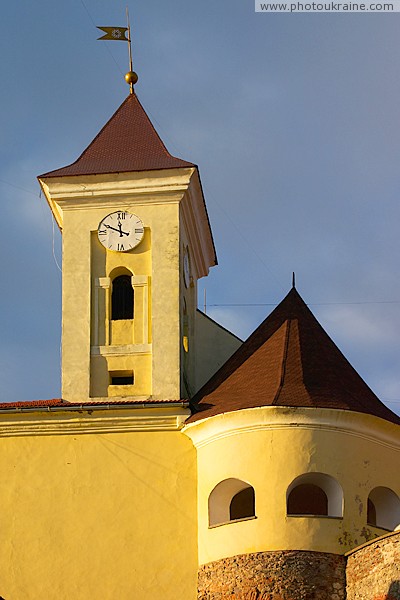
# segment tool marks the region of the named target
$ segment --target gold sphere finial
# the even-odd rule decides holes
[[[126,82],[130,85],[132,85],[136,84],[138,80],[138,76],[136,72],[132,71],[130,71],[126,73],[125,78]]]

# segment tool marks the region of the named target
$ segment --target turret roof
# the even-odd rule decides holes
[[[362,379],[323,329],[294,287],[285,298],[221,368],[193,398],[194,414],[189,418],[190,422],[223,413],[242,409],[266,406],[309,407],[347,410],[370,414],[400,425],[400,419],[382,403]]]
[[[167,169],[196,166],[191,163],[174,157],[169,153],[155,129],[136,95],[131,93],[121,105],[78,159],[70,165],[47,173],[39,177],[54,177],[86,175]]]

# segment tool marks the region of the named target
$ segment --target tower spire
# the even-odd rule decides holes
[[[101,40],[128,41],[129,65],[129,70],[125,77],[126,82],[130,85],[130,93],[133,94],[134,90],[133,86],[138,80],[138,76],[133,70],[132,58],[131,39],[131,32],[130,27],[128,7],[126,7],[127,27],[104,27],[98,26],[96,27],[106,34],[101,37],[97,39]]]
[[[125,78],[126,82],[130,85],[130,93],[133,94],[134,92],[134,85],[138,80],[138,75],[133,70],[132,54],[131,39],[131,33],[128,7],[126,7],[127,28],[128,34],[128,41],[129,63],[129,70],[127,74],[126,72]]]

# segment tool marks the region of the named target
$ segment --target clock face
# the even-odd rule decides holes
[[[136,247],[142,241],[144,234],[144,225],[140,218],[134,214],[121,210],[112,213],[106,216],[100,223],[98,227],[98,236],[99,240],[104,247],[110,250],[121,252],[126,252]]]

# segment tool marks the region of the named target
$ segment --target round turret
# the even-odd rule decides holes
[[[357,546],[396,528],[400,521],[400,484],[396,463],[400,446],[399,419],[382,404],[350,365],[317,322],[296,291],[292,290],[288,296],[204,387],[195,398],[195,411],[183,431],[192,439],[197,451],[198,490],[199,599],[210,600],[231,595],[236,598],[271,598],[274,592],[284,599],[314,598],[314,589],[327,593],[317,598],[344,597],[345,573],[345,553]]]

